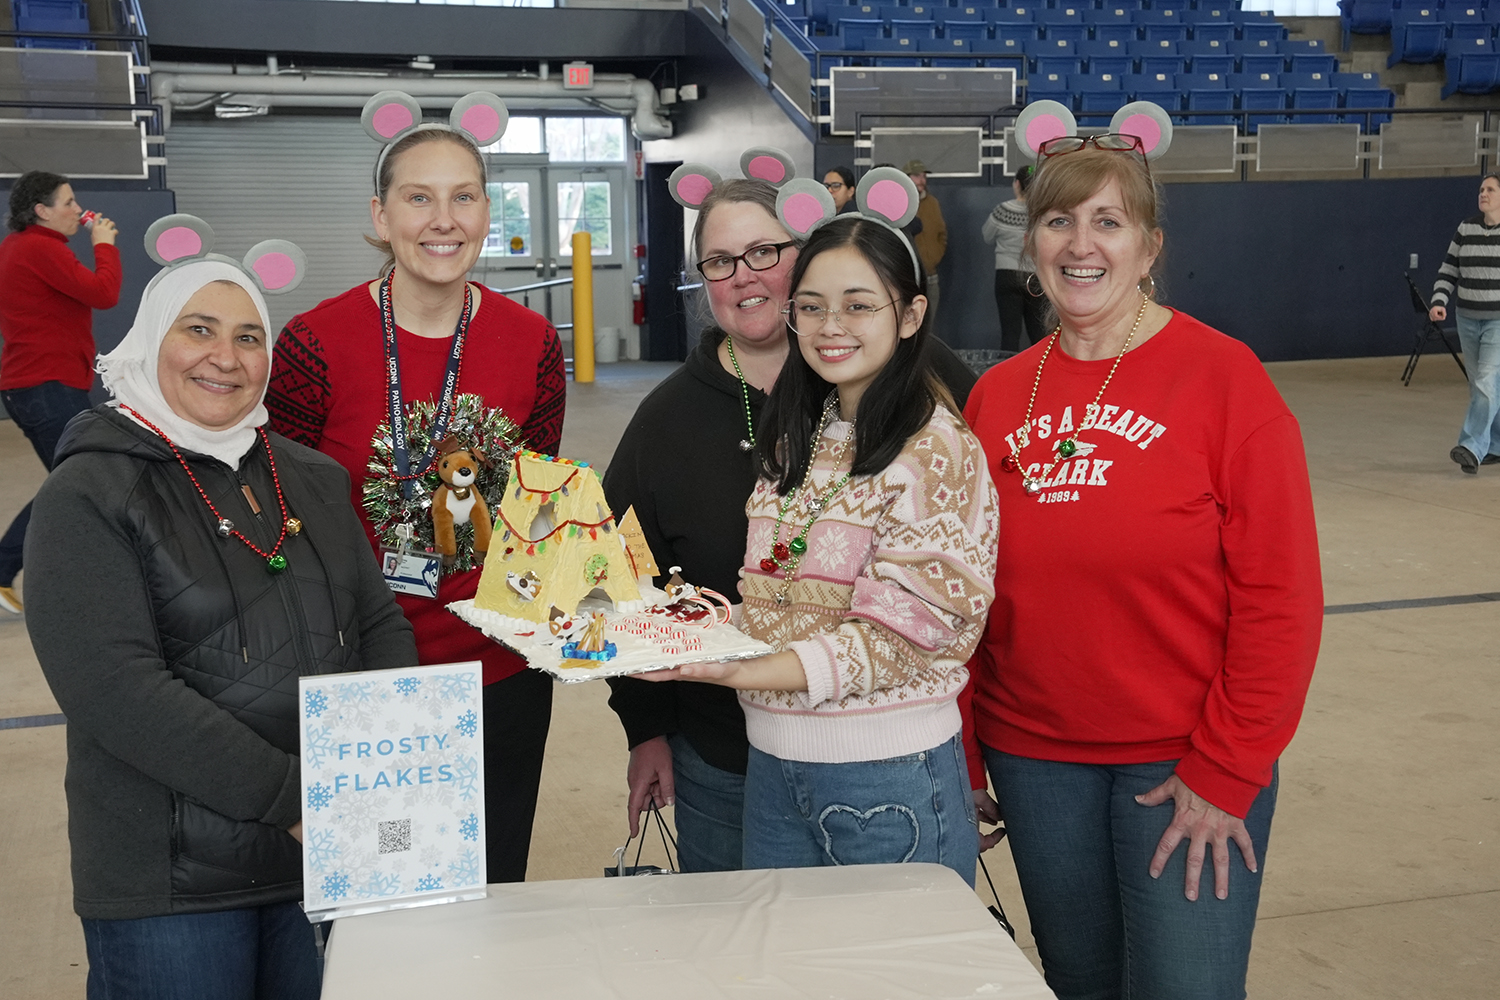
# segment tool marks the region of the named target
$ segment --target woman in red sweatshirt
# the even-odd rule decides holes
[[[1047,981],[1059,997],[1243,998],[1250,943],[1276,792],[1276,762],[1298,724],[1320,639],[1322,599],[1315,525],[1300,430],[1260,363],[1245,345],[1154,301],[1151,274],[1163,243],[1150,167],[1132,137],[1112,135],[1093,145],[1068,135],[1040,145],[1041,166],[1029,195],[1027,247],[1058,320],[1052,335],[981,378],[965,413],[984,445],[1000,496],[1001,526],[995,600],[984,639],[972,661],[975,727],[1004,820]],[[973,746],[970,774],[983,783]]]

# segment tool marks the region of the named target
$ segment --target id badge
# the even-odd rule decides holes
[[[381,548],[381,569],[388,586],[396,593],[432,599],[437,599],[442,557],[435,553],[417,552],[386,548]]]

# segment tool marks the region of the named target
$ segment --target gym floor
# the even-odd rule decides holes
[[[1318,517],[1328,609],[1319,664],[1299,733],[1281,760],[1282,780],[1250,973],[1251,998],[1490,998],[1500,980],[1500,730],[1500,466],[1466,477],[1448,458],[1467,401],[1466,383],[1449,357],[1424,358],[1409,389],[1398,381],[1404,357],[1277,363],[1268,369],[1303,426]],[[86,968],[79,922],[72,912],[64,796],[65,740],[57,709],[32,653],[23,619],[0,611],[0,995],[16,999],[82,997]],[[600,683],[558,687],[530,863],[531,880],[599,877],[624,837],[626,746]],[[636,404],[673,366],[664,363],[603,364],[593,385],[570,385],[562,452],[604,465]],[[15,425],[0,420],[0,524],[7,522],[34,493],[45,472]],[[1024,908],[1004,845],[986,855],[999,895],[1033,961]],[[660,846],[648,844],[644,860],[661,862]]]

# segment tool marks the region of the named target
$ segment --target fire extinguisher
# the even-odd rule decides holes
[[[631,294],[633,310],[632,322],[637,325],[645,324],[646,320],[646,305],[644,279],[639,277],[633,280]]]

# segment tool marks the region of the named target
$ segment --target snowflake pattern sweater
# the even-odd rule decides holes
[[[808,678],[807,692],[741,692],[750,744],[780,759],[837,763],[876,760],[927,750],[942,744],[962,728],[957,699],[967,680],[966,660],[978,642],[990,603],[999,525],[996,494],[979,441],[941,405],[925,428],[911,438],[886,470],[851,479],[812,526],[805,554],[783,608],[774,601],[784,584],[782,573],[768,574],[759,565],[772,548],[780,498],[769,481],[760,479],[747,504],[749,534],[743,579],[743,628],[755,638],[797,653]],[[836,474],[830,459],[851,425],[836,420],[823,432],[814,461],[813,495],[822,496]],[[795,536],[810,514],[800,498],[783,521],[781,540]]]
[[[378,547],[364,510],[362,492],[376,428],[387,418],[386,381],[380,311],[367,286],[362,284],[292,319],[277,339],[267,403],[273,430],[335,458],[351,475],[351,498],[374,548]],[[544,317],[485,287],[470,324],[457,391],[479,395],[519,424],[529,448],[555,455],[560,442],[565,400],[565,363],[557,334]],[[443,575],[436,600],[397,594],[397,599],[414,629],[421,664],[482,660],[485,685],[512,675],[525,668],[525,661],[461,623],[445,610],[448,603],[475,596],[480,570]],[[452,338],[422,338],[397,327],[403,401],[435,401],[441,391]]]
[[[1178,312],[1158,334],[1124,357],[1103,397],[1097,422],[1083,418],[1114,360],[1079,361],[1053,349],[1036,393],[1032,440],[1018,458],[1033,476],[1056,459],[1041,494],[1026,495],[1019,474],[1000,471],[999,463],[1016,442],[1046,340],[989,371],[978,383],[965,410],[995,472],[1003,524],[992,609],[984,639],[971,663],[978,740],[1000,751],[1034,759],[1095,764],[1125,764],[1178,760],[1177,773],[1199,796],[1242,818],[1298,725],[1319,645],[1323,601],[1317,541],[1305,455],[1297,422],[1248,347]],[[1054,446],[1075,431],[1079,452],[1060,460]],[[971,778],[976,776],[977,745],[970,742]]]

